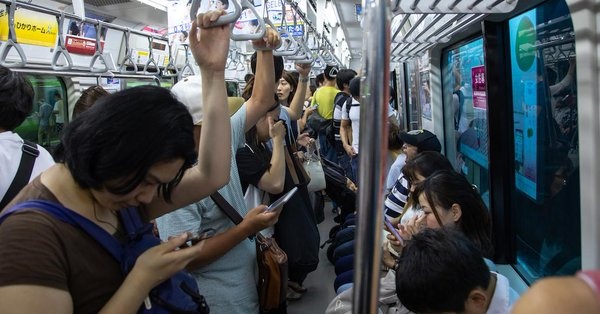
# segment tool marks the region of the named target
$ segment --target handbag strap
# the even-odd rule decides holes
[[[234,224],[238,225],[242,222],[243,218],[233,207],[219,192],[214,192],[210,197]]]
[[[4,196],[0,202],[0,211],[10,202],[29,181],[35,164],[35,162],[40,153],[38,149],[36,144],[26,140],[25,139],[22,148],[22,153],[18,169],[16,174],[11,184],[7,190]]]
[[[0,217],[0,224],[10,215],[16,212],[26,209],[38,210],[51,215],[59,220],[80,228],[99,243],[100,243],[120,264],[123,256],[123,251],[121,245],[116,238],[115,238],[102,228],[95,223],[76,212],[69,209],[57,203],[44,200],[30,200],[18,204],[5,211]]]
[[[215,203],[225,214],[233,223],[237,225],[242,222],[243,218],[223,196],[218,192],[213,193],[210,197]],[[252,235],[247,238],[252,241],[255,235]]]

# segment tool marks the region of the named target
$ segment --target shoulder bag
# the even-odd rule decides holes
[[[287,255],[277,244],[274,238],[271,237],[267,238],[258,233],[255,238],[258,268],[259,272],[258,291],[259,299],[259,303],[261,311],[267,311],[279,308],[281,305],[286,303],[286,297],[288,274]],[[240,215],[218,191],[210,196],[211,198],[233,223],[238,224],[244,219]]]

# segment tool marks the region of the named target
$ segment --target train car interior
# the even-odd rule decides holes
[[[250,59],[255,49],[250,40],[262,38],[266,28],[276,28],[283,42],[273,53],[284,58],[285,71],[295,71],[295,64],[311,64],[310,84],[317,88],[316,78],[330,67],[355,70],[360,78],[360,138],[356,200],[356,225],[352,297],[344,302],[336,291],[336,268],[327,255],[327,241],[333,228],[341,223],[336,220],[338,204],[326,195],[318,211],[324,217],[318,225],[322,246],[318,268],[303,282],[308,291],[301,298],[288,300],[287,313],[336,313],[334,301],[351,303],[354,309],[345,313],[377,313],[381,309],[380,278],[386,274],[382,265],[383,209],[387,194],[385,184],[389,169],[388,126],[381,118],[393,115],[400,132],[430,131],[439,138],[442,153],[450,163],[477,190],[491,216],[493,255],[490,259],[519,295],[544,277],[573,275],[583,269],[600,269],[600,165],[600,52],[600,6],[597,0],[235,0],[224,1],[191,0],[0,0],[0,64],[26,76],[35,90],[33,111],[15,131],[24,139],[39,144],[52,153],[61,140],[62,129],[72,121],[75,103],[89,87],[99,86],[111,93],[143,85],[154,85],[169,89],[179,81],[201,73],[188,46],[190,15],[220,3],[228,3],[226,17],[230,17],[232,37],[225,72],[230,107],[239,107],[251,68]],[[43,113],[53,107],[51,115]]]

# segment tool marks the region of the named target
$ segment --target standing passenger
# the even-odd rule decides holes
[[[167,90],[154,86],[132,88],[107,96],[68,126],[63,137],[64,152],[59,158],[60,163],[50,168],[30,184],[13,200],[12,204],[34,199],[47,201],[71,210],[117,239],[126,236],[117,212],[126,208],[137,209],[141,218],[152,219],[209,195],[227,182],[230,162],[230,134],[224,78],[224,71],[230,32],[228,26],[207,28],[220,12],[201,14],[192,24],[190,46],[204,77],[207,90],[203,97],[207,119],[198,150],[195,150],[192,120],[184,106]],[[151,289],[187,266],[192,259],[208,248],[201,244],[184,249],[179,249],[187,240],[186,234],[176,237],[141,254],[129,274],[123,274],[120,263],[84,230],[31,207],[9,216],[0,226],[0,313],[136,313]],[[202,37],[198,39],[198,26],[202,28]]]
[[[35,178],[43,171],[53,165],[54,161],[52,157],[44,148],[39,145],[35,145],[31,148],[37,149],[38,153],[37,158],[33,152],[27,155],[24,145],[28,145],[23,140],[18,134],[12,131],[21,124],[31,112],[33,105],[34,91],[32,85],[22,74],[12,71],[6,67],[0,66],[0,211],[18,192],[22,187]],[[19,178],[16,177],[18,170],[25,161],[25,167],[29,155],[33,162],[29,167],[29,172],[22,175],[25,177]],[[6,194],[13,183],[17,185],[12,190],[11,195]]]
[[[235,225],[209,197],[162,217],[156,220],[160,235],[164,239],[191,230],[199,232],[213,230],[216,235],[204,241],[205,249],[195,257],[189,267],[198,282],[201,294],[205,296],[213,313],[259,313],[258,295],[256,284],[256,249],[254,241],[248,237],[276,223],[278,213],[265,213],[265,205],[250,209],[246,208],[235,158],[229,161],[231,166],[228,184],[218,191],[238,212],[244,219],[241,224]],[[254,79],[254,90],[251,97],[246,102],[231,118],[231,145],[228,150],[233,154],[245,144],[244,133],[255,125],[260,118],[275,104],[274,94],[276,78],[274,74],[283,71],[283,62],[278,63],[279,70],[275,71],[272,50],[258,50],[257,55],[257,66]],[[190,110],[194,119],[196,136],[204,133],[205,123],[213,118],[201,107],[209,104],[196,102],[202,95],[210,91],[208,84],[212,81],[211,76],[203,74],[201,80],[196,76],[180,82],[173,87],[172,91]],[[280,39],[277,32],[268,27],[265,38],[254,42],[254,46],[267,47],[276,47]]]

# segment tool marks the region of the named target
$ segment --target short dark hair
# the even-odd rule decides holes
[[[284,66],[283,57],[279,56],[273,56],[274,60],[275,80],[277,82],[278,82],[282,75],[284,68]],[[251,68],[253,74],[256,75],[256,73],[257,53],[256,51],[252,54],[251,59]]]
[[[317,87],[320,85],[322,85],[325,79],[325,77],[324,73],[321,73],[316,76],[315,81],[317,85]]]
[[[490,272],[479,250],[461,233],[445,228],[439,229],[426,229],[413,236],[399,257],[396,272],[396,293],[401,303],[409,310],[416,313],[443,312],[461,312],[465,310],[465,302],[472,290],[478,288],[487,289],[490,282]]]
[[[354,97],[358,97],[360,96],[360,92],[361,78],[359,77],[355,77],[349,81],[349,88],[350,94]]]
[[[22,123],[32,111],[34,95],[34,90],[29,80],[22,74],[15,72],[4,66],[0,66],[0,128],[8,131],[12,131]]]
[[[56,159],[65,163],[77,184],[85,189],[103,189],[116,194],[127,194],[137,187],[145,178],[150,168],[156,164],[182,158],[185,162],[174,180],[159,186],[159,192],[168,202],[173,188],[179,183],[185,170],[193,165],[197,157],[195,150],[192,118],[185,106],[181,103],[166,89],[155,86],[140,86],[115,93],[99,99],[96,104],[73,120],[67,127],[62,137],[60,155]],[[109,186],[108,181],[117,181]]]
[[[99,99],[104,96],[109,95],[109,94],[105,89],[98,85],[95,85],[90,87],[83,91],[80,97],[74,105],[73,114],[71,118],[72,119],[79,115],[83,112],[89,109]]]
[[[446,157],[439,152],[431,151],[424,151],[426,152],[419,153],[412,159],[407,161],[402,170],[404,177],[412,184],[416,179],[416,175],[419,174],[426,178],[430,176],[437,171],[445,170],[452,171],[454,170],[452,165]]]
[[[460,218],[457,223],[458,229],[464,233],[481,251],[486,258],[492,258],[494,250],[491,240],[491,216],[477,189],[471,184],[467,180],[464,176],[452,170],[441,170],[434,173],[420,184],[416,186],[414,193],[414,198],[417,202],[420,195],[424,194],[431,207],[432,211],[441,226],[442,225],[438,210],[449,210],[455,203],[460,205],[462,213]]]
[[[250,73],[248,73],[244,76],[244,80],[247,84],[248,83],[250,79],[254,77],[254,74]]]
[[[350,80],[352,80],[357,74],[357,72],[351,69],[340,69],[336,77],[336,83],[337,87],[340,91],[344,89],[344,85],[349,84]]]

